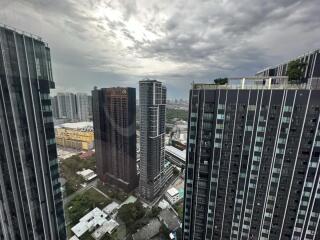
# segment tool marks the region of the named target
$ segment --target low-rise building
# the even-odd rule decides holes
[[[107,216],[103,211],[98,208],[95,208],[79,220],[79,223],[75,225],[75,226],[71,228],[72,232],[78,237],[80,237],[88,231],[92,231],[98,227],[102,226],[103,224],[107,222]]]
[[[83,177],[85,181],[90,181],[97,177],[97,175],[93,170],[89,169],[84,169],[81,171],[77,171],[77,174]]]
[[[117,203],[113,201],[113,202],[106,206],[103,210],[103,212],[107,214],[109,216],[111,216],[115,214],[120,207],[121,206]]]
[[[178,190],[176,188],[172,187],[173,188],[168,189],[165,195],[168,201],[173,205],[182,199],[180,195]]]
[[[116,230],[119,225],[118,222],[112,219],[111,219],[106,222],[100,227],[93,232],[91,236],[95,239],[97,240],[101,239],[104,235],[108,233],[110,235]]]
[[[180,223],[179,219],[176,215],[176,214],[171,211],[172,210],[167,209],[163,210],[159,213],[158,217],[161,223],[162,222],[170,232],[174,232],[179,228],[181,223]]]
[[[170,207],[170,204],[164,199],[163,199],[159,202],[158,207],[161,208],[162,210],[165,209],[166,209]]]
[[[181,168],[185,168],[186,160],[186,150],[181,150],[173,146],[166,146],[165,148],[165,152],[166,160],[170,161],[173,164]]]
[[[156,218],[152,219],[151,219],[149,223],[140,229],[138,229],[136,233],[132,235],[132,239],[135,240],[143,240],[150,239],[157,235],[161,226],[161,222]]]
[[[71,148],[87,151],[93,148],[94,146],[94,135],[92,122],[81,122],[77,123],[67,123],[61,124],[55,127],[56,143],[62,147]]]

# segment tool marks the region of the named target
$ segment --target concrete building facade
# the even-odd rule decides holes
[[[165,129],[166,107],[166,87],[161,82],[154,80],[143,80],[139,82],[140,120],[140,174],[139,191],[142,197],[152,200],[156,194],[160,191],[164,183],[165,175]]]
[[[183,240],[194,239],[198,240],[209,239],[320,239],[320,230],[319,226],[320,214],[320,101],[320,90],[311,88],[304,85],[256,85],[248,87],[244,86],[236,87],[227,85],[223,86],[210,84],[195,84],[190,92],[187,161],[185,175],[185,190],[183,232]]]

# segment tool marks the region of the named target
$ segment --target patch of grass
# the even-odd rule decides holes
[[[85,215],[87,213],[96,207],[100,208],[101,209],[103,208],[111,202],[111,200],[107,198],[93,188],[90,188],[90,189],[80,194],[73,199],[67,204],[66,208],[66,212],[68,216],[69,221],[72,226],[78,223],[79,219]]]
[[[97,188],[111,198],[120,202],[121,202],[125,201],[128,197],[129,195],[120,189],[119,188],[115,188],[109,185],[105,184],[104,184],[100,181],[98,181]]]
[[[65,195],[67,196],[75,192],[81,188],[81,184],[85,182],[82,177],[76,174],[76,172],[81,170],[85,168],[86,169],[96,170],[96,162],[94,157],[91,157],[87,159],[82,159],[77,155],[72,156],[72,157],[62,160],[60,164],[60,175],[65,178],[67,182],[66,181],[65,189],[66,187]]]
[[[180,202],[178,203],[173,206],[176,211],[177,211],[179,219],[182,221],[183,219],[183,202]]]

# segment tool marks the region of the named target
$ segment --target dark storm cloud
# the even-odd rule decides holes
[[[42,36],[51,46],[55,78],[59,89],[69,88],[80,91],[90,91],[93,85],[103,86],[122,85],[137,86],[138,80],[146,76],[165,81],[168,86],[169,95],[186,97],[191,81],[209,81],[216,77],[250,75],[267,66],[276,64],[315,48],[319,48],[320,27],[319,0],[300,1],[290,0],[256,0],[228,1],[224,0],[206,1],[162,0],[164,1],[132,0],[111,1],[105,0],[1,0],[0,5],[0,18],[2,22]]]

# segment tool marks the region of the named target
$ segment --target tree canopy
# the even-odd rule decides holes
[[[299,61],[299,60],[296,60],[289,62],[287,69],[287,74],[289,82],[294,83],[298,83],[302,81],[304,71],[303,70],[306,65],[305,63]]]
[[[126,225],[127,227],[135,223],[138,219],[142,218],[145,214],[145,210],[142,205],[141,202],[137,201],[135,203],[131,203],[123,205],[118,211],[118,215]]]
[[[217,85],[224,85],[228,83],[228,78],[216,78],[218,79],[214,79],[214,83]]]

